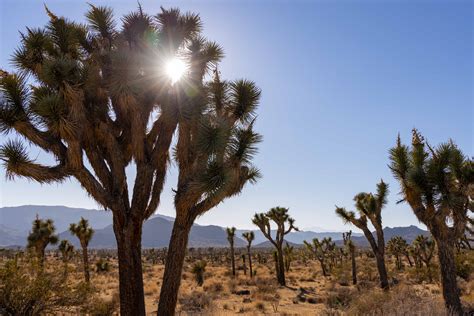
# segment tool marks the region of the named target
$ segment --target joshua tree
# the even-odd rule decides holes
[[[252,231],[248,232],[246,232],[242,234],[242,235],[247,242],[247,247],[246,245],[248,258],[249,263],[249,267],[250,277],[253,278],[253,269],[252,264],[251,249],[251,245],[253,241],[255,238],[254,232]]]
[[[464,234],[468,220],[468,211],[474,211],[474,174],[473,161],[465,156],[459,148],[451,141],[441,144],[435,148],[429,146],[415,128],[412,137],[412,147],[401,144],[400,136],[397,139],[396,146],[390,150],[391,170],[401,187],[402,201],[408,203],[419,221],[426,225],[437,244],[440,267],[443,296],[448,310],[462,316],[463,311],[459,295],[459,291],[456,281],[456,269],[454,257],[454,251],[457,240]]]
[[[431,261],[433,257],[435,250],[435,242],[429,238],[422,235],[418,235],[413,242],[414,252],[417,257],[419,262],[425,264],[430,282],[432,281]]]
[[[399,271],[403,268],[402,257],[402,256],[406,254],[408,245],[406,241],[400,236],[394,236],[388,241],[387,246],[387,250],[388,250],[390,254],[394,256],[396,260],[396,266]]]
[[[113,226],[117,242],[119,267],[120,310],[123,315],[145,315],[141,255],[141,234],[143,222],[153,214],[158,207],[170,160],[169,151],[174,135],[179,137],[177,150],[181,172],[176,198],[178,211],[172,243],[176,244],[177,235],[182,240],[187,240],[187,232],[179,234],[178,229],[189,232],[193,219],[219,203],[225,197],[237,194],[245,182],[256,178],[257,172],[247,164],[255,150],[252,145],[257,138],[249,124],[258,101],[259,91],[250,81],[222,82],[215,90],[213,102],[217,105],[216,112],[209,111],[206,101],[211,101],[205,93],[210,92],[209,85],[201,83],[207,70],[222,57],[222,51],[216,44],[208,42],[200,36],[201,22],[197,14],[182,14],[176,9],[164,10],[155,15],[148,15],[140,8],[120,19],[115,19],[111,8],[91,6],[86,15],[86,26],[58,16],[48,10],[49,21],[45,28],[29,28],[22,35],[21,43],[13,58],[18,73],[0,72],[0,87],[2,94],[0,105],[0,132],[14,131],[29,142],[49,153],[58,163],[52,167],[40,164],[29,157],[21,141],[8,141],[1,147],[0,156],[4,163],[8,177],[21,176],[42,183],[59,182],[73,176],[97,203],[113,213]],[[213,132],[217,130],[232,131],[231,135],[216,133],[213,140],[220,139],[226,144],[225,156],[212,152],[206,157],[196,150],[195,141],[211,140],[205,137],[195,137],[197,132]],[[176,81],[176,70],[171,77],[166,74],[175,68],[185,69],[188,80]],[[181,261],[171,258],[176,271],[171,279],[179,284]],[[170,286],[169,271],[165,278],[165,291],[177,293],[177,286]],[[135,168],[136,174],[129,188],[126,168]],[[171,257],[177,252],[184,252],[186,242],[170,248]],[[186,67],[174,67],[178,55],[186,60]],[[211,187],[202,186],[196,177],[207,179],[215,185]],[[218,148],[202,144],[208,153]],[[183,163],[183,157],[194,160],[190,164]],[[208,127],[219,124],[226,126],[222,129]],[[211,177],[212,172],[218,173],[226,177]],[[199,191],[209,193],[205,198]],[[163,296],[160,304],[168,301]],[[116,27],[117,20],[122,24]]]
[[[346,247],[348,252],[349,252],[351,258],[352,276],[353,284],[356,285],[357,283],[357,271],[355,253],[355,246],[351,238],[352,234],[352,230],[347,233],[343,233],[343,238],[345,247]]]
[[[243,265],[244,275],[247,275],[247,271],[246,258],[245,254],[242,254],[241,256]]]
[[[158,315],[172,315],[175,310],[185,252],[191,227],[197,217],[202,215],[226,199],[239,194],[246,183],[254,183],[261,175],[251,162],[257,151],[257,145],[263,138],[253,130],[255,119],[255,111],[258,105],[261,91],[254,83],[246,80],[238,80],[233,82],[221,81],[219,72],[215,69],[213,79],[209,82],[203,82],[210,61],[216,64],[222,56],[222,49],[215,44],[206,42],[200,38],[196,38],[188,45],[190,64],[194,66],[183,81],[189,89],[188,93],[180,96],[183,100],[179,108],[177,139],[175,156],[179,172],[174,202],[176,211],[176,216],[170,241],[158,308]]]
[[[67,279],[68,271],[68,264],[69,262],[72,258],[74,254],[74,246],[67,240],[61,240],[60,245],[59,243],[58,249],[61,253],[62,259],[64,266],[64,277],[65,281]]]
[[[252,221],[262,232],[265,237],[269,240],[276,250],[276,271],[278,283],[284,287],[286,284],[285,276],[284,259],[283,248],[284,236],[291,232],[293,230],[298,230],[294,225],[294,219],[289,216],[288,212],[288,208],[276,207],[271,209],[266,213],[256,213]],[[270,220],[275,223],[277,228],[275,238],[272,235]]]
[[[76,225],[75,223],[71,224],[69,229],[72,234],[76,236],[79,240],[81,245],[83,257],[83,261],[84,275],[86,283],[90,282],[89,262],[88,253],[88,245],[94,233],[94,231],[89,225],[87,220],[81,217],[80,221]]]
[[[329,267],[327,262],[330,256],[330,252],[335,248],[335,244],[330,237],[325,237],[321,242],[318,238],[314,238],[311,243],[304,241],[304,243],[307,248],[314,256],[320,263],[322,272],[325,277],[329,275],[328,271]]]
[[[285,271],[288,272],[290,271],[291,263],[293,261],[294,257],[294,246],[289,245],[286,241],[285,247],[283,248],[284,254],[284,261]]]
[[[58,242],[58,238],[55,234],[55,228],[52,219],[42,220],[37,216],[32,225],[32,229],[29,234],[27,240],[28,242],[27,247],[34,250],[39,262],[40,271],[42,271],[44,266],[45,251],[46,247],[50,244],[55,244]]]
[[[375,195],[371,193],[359,193],[354,199],[356,208],[360,215],[357,219],[355,213],[351,211],[347,211],[343,208],[336,207],[336,214],[342,218],[345,223],[351,223],[362,230],[370,245],[375,256],[380,279],[380,284],[383,289],[389,289],[387,272],[385,264],[385,255],[384,257],[385,247],[384,236],[383,232],[381,211],[387,202],[388,188],[387,184],[382,180],[377,186],[377,192]],[[369,219],[375,229],[376,232],[377,242],[368,227],[368,219]]]
[[[197,262],[193,265],[192,272],[195,276],[195,279],[198,285],[198,286],[202,286],[204,282],[204,274],[207,263],[206,262],[201,260]]]
[[[229,243],[230,247],[230,255],[231,259],[232,275],[234,276],[236,275],[235,266],[235,259],[234,244],[234,240],[236,228],[235,227],[231,227],[226,229],[227,235],[227,239]]]

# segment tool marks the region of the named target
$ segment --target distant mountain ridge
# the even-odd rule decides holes
[[[112,215],[109,211],[64,207],[66,206],[46,206],[24,205],[26,206],[8,207],[0,208],[0,246],[6,247],[13,246],[25,246],[28,233],[31,228],[31,224],[37,214],[41,218],[49,218],[53,219],[60,238],[70,240],[75,246],[80,246],[77,239],[68,232],[69,224],[79,221],[80,217],[88,219],[91,225],[96,231],[90,243],[90,248],[116,248],[116,243],[112,225]],[[142,235],[142,247],[147,248],[160,248],[168,246],[172,230],[174,218],[167,216],[155,214],[144,223]],[[228,247],[227,235],[224,227],[213,225],[202,225],[194,224],[190,233],[188,247]],[[304,240],[311,240],[317,238],[331,237],[337,244],[342,244],[342,232],[324,232],[300,231],[291,233],[285,236],[285,240],[294,245],[301,245]],[[407,227],[384,228],[386,242],[394,236],[400,235],[410,243],[419,234],[428,235],[430,234],[414,225]],[[271,245],[259,230],[253,230],[255,234],[255,239],[253,243],[256,247],[267,247]],[[352,237],[357,246],[364,247],[369,245],[362,234],[354,232]],[[242,233],[250,230],[236,230],[235,247],[242,247],[246,244],[241,237]]]

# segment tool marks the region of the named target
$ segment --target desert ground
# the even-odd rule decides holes
[[[409,263],[404,258],[402,270],[397,269],[394,258],[387,255],[387,265],[391,284],[390,290],[385,292],[379,288],[375,261],[368,252],[360,250],[357,256],[357,285],[352,284],[350,260],[343,257],[331,267],[330,276],[323,277],[319,262],[310,258],[304,248],[295,250],[289,270],[286,274],[287,287],[278,286],[274,270],[274,263],[271,250],[255,249],[252,256],[254,276],[250,277],[247,261],[245,270],[241,255],[245,253],[244,249],[236,249],[236,277],[232,276],[228,249],[191,249],[188,253],[183,271],[176,315],[379,315],[449,315],[444,307],[439,281],[437,264],[434,259],[429,273],[425,268],[410,267]],[[91,285],[86,294],[87,298],[76,306],[53,309],[55,315],[118,315],[118,265],[114,251],[90,250]],[[147,315],[156,315],[157,305],[164,268],[163,259],[164,255],[158,250],[144,250],[143,261],[144,287]],[[458,277],[458,284],[462,292],[462,300],[465,307],[472,309],[474,305],[474,255],[473,251],[463,251],[457,255],[463,277]],[[67,285],[77,285],[83,283],[84,278],[80,252],[68,263]],[[46,258],[45,267],[46,274],[53,278],[62,278],[64,267],[59,254],[54,251],[49,251]],[[1,261],[3,270],[6,262],[16,257],[19,265],[33,273],[29,267],[32,263],[27,254],[19,254],[14,251],[4,249]],[[198,286],[193,269],[196,263],[206,261],[203,286]]]

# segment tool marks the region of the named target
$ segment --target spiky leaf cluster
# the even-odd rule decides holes
[[[443,239],[455,239],[463,237],[469,218],[468,211],[474,212],[474,165],[472,160],[464,155],[453,141],[443,143],[434,148],[428,144],[415,128],[412,135],[412,144],[410,148],[402,143],[399,135],[396,146],[390,150],[390,168],[394,176],[400,184],[402,199],[410,205],[418,219],[426,225],[430,230],[439,232]]]
[[[81,217],[80,221],[78,223],[74,223],[70,224],[69,230],[73,235],[77,236],[81,243],[82,247],[87,247],[89,243],[93,236],[94,232],[93,228],[89,226],[88,220]]]

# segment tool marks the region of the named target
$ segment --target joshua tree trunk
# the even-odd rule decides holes
[[[385,264],[385,259],[383,254],[377,253],[376,253],[375,257],[376,259],[378,272],[379,272],[381,288],[385,290],[389,289],[388,277]]]
[[[180,285],[182,270],[184,262],[188,238],[192,225],[193,220],[184,219],[180,219],[179,214],[182,212],[177,212],[178,215],[174,223],[171,237],[169,245],[163,280],[163,284],[167,284],[166,288],[162,286],[160,296],[157,315],[174,315],[177,302],[178,293]]]
[[[231,255],[231,261],[232,271],[232,275],[234,276],[236,275],[235,264],[235,253],[233,244],[230,245]]]
[[[119,271],[120,313],[123,316],[140,316],[145,315],[145,306],[144,299],[143,278],[141,260],[141,234],[142,224],[141,220],[135,220],[121,221],[114,215],[114,228],[117,244],[118,253]]]
[[[406,254],[405,255],[410,266],[411,268],[413,265],[413,264],[408,253]]]
[[[250,249],[248,249],[248,254],[249,266],[249,270],[251,278],[253,278],[252,260],[251,256]]]
[[[441,279],[443,294],[446,306],[449,311],[455,315],[463,315],[463,311],[459,295],[459,291],[456,280],[456,269],[453,250],[455,246],[455,241],[448,241],[434,236],[437,243],[438,249],[438,256],[441,269]]]
[[[285,270],[283,253],[282,246],[280,246],[277,250],[278,267],[277,272],[277,277],[278,283],[282,286],[286,286],[285,274]]]
[[[81,246],[82,248],[83,261],[84,275],[86,283],[89,284],[90,282],[90,276],[88,252],[87,246],[82,244]]]
[[[356,285],[357,283],[357,275],[356,264],[355,255],[354,251],[351,251],[351,258],[352,272],[352,276],[353,284]]]

